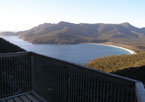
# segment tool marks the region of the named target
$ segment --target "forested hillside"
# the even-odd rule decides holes
[[[89,67],[99,70],[106,72],[116,72],[116,71],[132,67],[136,67],[143,66],[145,65],[145,53],[137,53],[139,54],[127,55],[121,55],[107,56],[103,58],[98,58],[91,61],[87,64],[85,65],[88,67]]]
[[[106,72],[107,72],[120,75],[126,77],[127,77],[141,81],[145,84],[145,78],[144,80],[145,76],[145,53],[137,53],[139,54],[129,55],[121,55],[109,56],[102,58],[98,58],[91,61],[87,64],[85,65],[88,67],[99,70]]]

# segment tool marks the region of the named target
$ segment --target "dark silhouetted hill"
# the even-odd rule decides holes
[[[1,38],[0,39],[0,53],[7,53],[12,52],[16,52],[25,51],[23,49],[17,46],[12,44],[5,40]]]
[[[145,78],[144,80],[145,76],[145,66],[139,66],[141,67],[136,67],[126,68],[122,70],[118,70],[118,71],[112,73],[116,74],[127,77],[141,81],[145,84]]]

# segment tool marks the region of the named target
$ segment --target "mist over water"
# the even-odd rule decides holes
[[[28,51],[36,52],[37,53],[51,57],[59,59],[73,63],[77,64],[81,64],[82,65],[87,63],[87,62],[96,58],[107,56],[114,55],[127,54],[131,54],[127,51],[122,49],[109,46],[100,45],[90,44],[84,44],[66,45],[59,45],[41,44],[32,44],[26,41],[24,41],[20,39],[16,36],[3,36],[1,37],[8,41]]]

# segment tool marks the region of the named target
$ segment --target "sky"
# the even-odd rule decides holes
[[[57,23],[61,21],[76,23],[119,23],[128,22],[137,27],[142,28],[140,27],[145,27],[145,0],[0,0],[0,31],[19,31],[31,29],[31,28],[40,24],[47,23]]]

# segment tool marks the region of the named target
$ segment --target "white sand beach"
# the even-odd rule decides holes
[[[90,44],[95,44],[100,45],[109,46],[118,48],[123,49],[127,51],[131,54],[136,54],[136,52],[127,48],[122,47],[114,45],[108,44],[96,43],[92,43]]]

